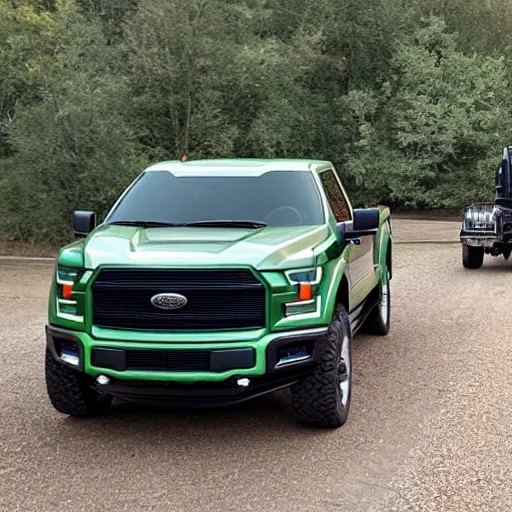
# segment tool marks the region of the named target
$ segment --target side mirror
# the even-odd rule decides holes
[[[375,235],[378,231],[380,223],[380,208],[365,208],[363,209],[355,209],[353,220],[352,222],[341,223],[337,225],[337,230],[342,236],[344,240],[354,240],[364,236],[368,236]]]
[[[84,237],[88,235],[96,226],[96,215],[94,212],[86,211],[75,211],[73,219],[73,228],[75,237]]]
[[[380,222],[380,208],[369,208],[365,209],[354,209],[353,230],[356,231],[364,232],[367,231],[374,231],[378,230]]]

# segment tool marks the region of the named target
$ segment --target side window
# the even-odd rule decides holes
[[[325,192],[335,217],[337,222],[342,222],[351,220],[351,213],[344,194],[332,170],[321,172],[320,177]]]

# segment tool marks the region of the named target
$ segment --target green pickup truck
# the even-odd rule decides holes
[[[352,371],[351,339],[361,328],[374,335],[387,335],[390,324],[390,282],[392,275],[392,244],[390,212],[386,207],[354,209],[331,162],[307,160],[236,160],[164,161],[146,168],[123,193],[100,224],[93,211],[74,212],[75,241],[59,251],[49,297],[45,365],[46,385],[51,403],[61,413],[76,416],[95,416],[106,412],[114,398],[189,406],[230,405],[283,388],[289,388],[296,416],[302,424],[319,427],[341,427],[348,419],[351,397]]]

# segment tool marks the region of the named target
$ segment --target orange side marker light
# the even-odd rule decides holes
[[[70,284],[63,284],[63,297],[66,299],[70,299],[72,296],[72,285]]]
[[[310,283],[301,283],[299,286],[299,300],[303,301],[310,300],[313,298],[312,287]]]

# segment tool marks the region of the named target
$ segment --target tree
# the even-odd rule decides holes
[[[140,157],[130,129],[125,120],[127,101],[126,80],[121,76],[111,76],[97,56],[103,54],[105,42],[98,28],[87,24],[77,13],[70,13],[57,38],[62,50],[55,57],[38,91],[40,100],[18,106],[16,120],[8,133],[15,154],[10,159],[1,161],[0,214],[8,220],[5,229],[13,238],[57,242],[69,239],[72,211],[77,208],[94,208],[99,214],[103,214],[122,190],[146,162]]]
[[[137,128],[141,140],[152,159],[178,158],[185,153],[192,158],[231,155],[237,128],[223,113],[223,91],[230,88],[229,78],[233,64],[235,46],[229,32],[225,31],[224,12],[220,3],[195,0],[184,2],[177,0],[141,0],[137,13],[126,26],[126,42],[129,76],[133,98],[132,122]]]
[[[367,190],[368,199],[379,200],[418,207],[458,207],[469,201],[488,198],[492,192],[493,168],[498,154],[510,134],[510,129],[503,122],[510,114],[506,101],[507,90],[509,86],[506,68],[503,59],[477,55],[467,56],[457,50],[455,34],[448,33],[445,25],[439,18],[430,18],[410,37],[400,38],[396,43],[388,82],[383,85],[379,95],[366,94],[366,109],[361,112],[361,93],[352,93],[345,99],[354,122],[359,117],[359,133],[347,147],[348,167],[356,176],[359,185]],[[361,151],[362,145],[370,151]]]

